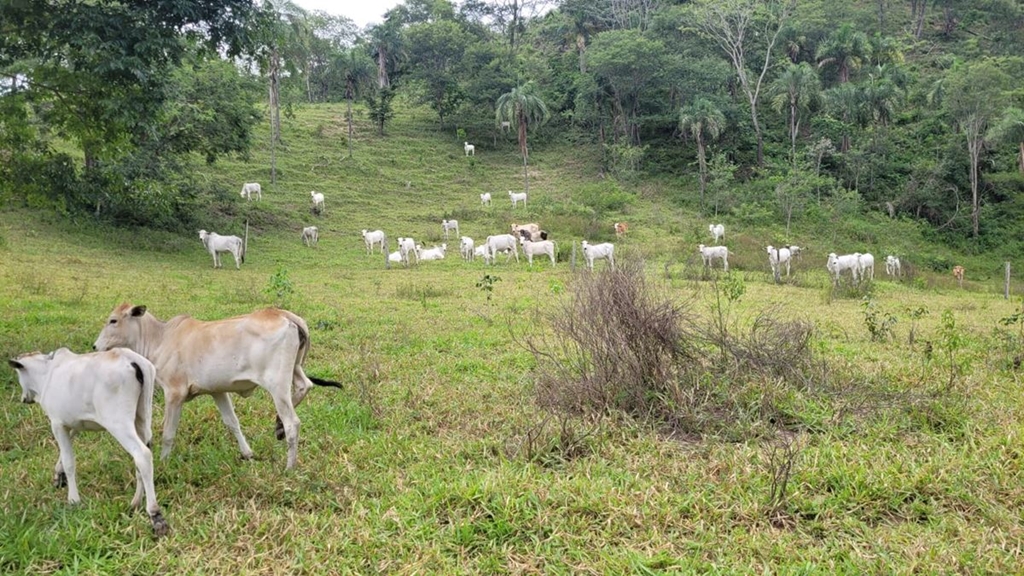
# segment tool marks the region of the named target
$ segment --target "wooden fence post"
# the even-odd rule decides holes
[[[1008,260],[1005,264],[1005,269],[1004,292],[1004,299],[1009,299],[1010,288],[1011,268],[1011,264]]]

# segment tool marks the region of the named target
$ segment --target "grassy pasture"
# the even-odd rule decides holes
[[[298,469],[284,472],[285,446],[273,439],[273,407],[262,391],[234,403],[257,460],[244,463],[209,398],[186,404],[173,455],[156,466],[157,493],[173,534],[154,542],[144,515],[127,510],[134,484],[128,456],[105,434],[85,434],[75,440],[82,505],[73,508],[48,482],[58,451],[40,409],[22,404],[13,370],[0,371],[0,572],[34,574],[189,573],[631,573],[694,572],[877,573],[1020,572],[1024,528],[1024,409],[1013,361],[1020,344],[1016,327],[998,324],[1021,305],[1001,298],[995,273],[957,289],[950,278],[920,270],[914,283],[888,282],[880,252],[872,294],[876,308],[899,317],[890,342],[870,342],[859,298],[830,298],[823,258],[837,238],[802,231],[792,242],[810,247],[790,282],[771,285],[763,245],[778,229],[747,230],[726,220],[732,266],[747,290],[730,313],[741,325],[770,305],[783,316],[814,322],[818,353],[899,395],[943,387],[951,370],[941,352],[940,315],[949,309],[963,338],[949,402],[890,412],[856,426],[825,426],[802,434],[782,524],[766,516],[770,480],[764,443],[681,438],[620,415],[607,415],[578,458],[527,459],[520,450],[531,434],[557,446],[557,431],[537,429],[545,414],[534,405],[534,357],[509,337],[545,332],[544,313],[572,288],[571,239],[610,240],[613,221],[630,221],[630,236],[616,246],[619,259],[645,258],[650,276],[699,314],[709,312],[713,284],[702,277],[695,245],[706,238],[706,220],[662,202],[664,183],[617,185],[596,178],[597,156],[583,147],[537,146],[531,158],[531,199],[527,209],[513,212],[505,192],[521,188],[521,165],[512,142],[471,135],[478,156],[464,158],[461,139],[437,132],[435,121],[423,110],[406,109],[382,140],[360,119],[353,158],[347,158],[341,105],[303,108],[285,125],[279,184],[270,186],[264,149],[249,163],[232,161],[194,168],[224,190],[205,228],[240,236],[246,214],[251,219],[249,250],[243,269],[214,270],[196,235],[104,230],[9,208],[0,214],[0,352],[7,356],[65,346],[81,352],[90,347],[111,307],[124,300],[144,304],[162,320],[182,312],[212,320],[280,302],[307,319],[314,341],[306,372],[344,382],[344,391],[315,389],[298,410],[302,422]],[[459,218],[463,233],[479,240],[517,221],[541,221],[560,244],[560,264],[466,263],[458,259],[455,239],[444,261],[385,271],[382,255],[367,256],[358,230],[380,227],[393,239],[410,234],[426,246],[441,242],[441,218]],[[919,239],[897,223],[879,242],[911,253]],[[263,181],[263,203],[246,206],[237,195],[243,181]],[[301,227],[312,223],[321,229],[320,247],[308,250],[298,242]],[[908,309],[927,308],[910,347]],[[326,194],[326,214],[311,214],[309,190]],[[490,298],[476,285],[486,273],[500,277]],[[491,209],[479,206],[479,192],[495,196]]]

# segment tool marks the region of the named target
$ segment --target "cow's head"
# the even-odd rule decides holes
[[[145,306],[134,306],[129,303],[124,303],[115,307],[108,318],[106,324],[100,333],[92,348],[103,351],[116,347],[125,347],[139,352],[141,341],[141,320],[147,311]]]
[[[50,363],[55,353],[45,354],[38,351],[21,354],[7,363],[16,371],[22,390],[21,402],[28,404],[34,403],[41,386],[50,370]]]

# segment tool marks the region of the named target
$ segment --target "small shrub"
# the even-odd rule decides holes
[[[887,342],[893,337],[893,328],[898,321],[897,317],[889,312],[884,312],[879,310],[873,300],[869,298],[865,298],[862,305],[865,325],[869,333],[872,342]]]
[[[293,284],[289,278],[287,270],[280,266],[275,273],[270,277],[264,291],[273,301],[274,305],[282,308],[287,306],[287,302],[294,293],[294,288]]]
[[[476,287],[485,292],[487,301],[490,302],[492,298],[493,289],[496,282],[500,281],[500,277],[486,274],[476,283]]]

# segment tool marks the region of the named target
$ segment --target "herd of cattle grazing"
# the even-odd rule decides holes
[[[157,537],[170,531],[156,499],[151,446],[152,403],[156,384],[162,389],[165,401],[161,458],[169,457],[184,403],[202,395],[211,395],[225,425],[235,438],[244,460],[254,457],[237,420],[229,393],[250,396],[258,386],[269,393],[277,410],[276,437],[287,442],[287,469],[297,465],[299,419],[295,409],[314,385],[342,388],[340,383],[307,376],[302,366],[310,350],[310,331],[303,317],[275,307],[224,320],[200,321],[183,314],[161,322],[143,306],[124,303],[113,309],[93,346],[95,353],[77,354],[64,347],[50,353],[30,352],[8,361],[20,380],[24,403],[38,403],[47,415],[60,452],[53,475],[55,487],[67,486],[69,503],[80,502],[71,439],[77,431],[106,429],[133,458],[136,471],[136,490],[131,505],[137,509],[145,496],[145,507]],[[460,236],[458,220],[443,219],[441,225],[445,241],[452,234],[460,237],[460,256],[469,261],[481,256],[490,265],[502,253],[518,262],[520,249],[531,265],[534,256],[547,256],[553,266],[557,260],[557,245],[537,223],[511,224],[510,233],[489,236],[479,246],[469,236]],[[854,281],[874,278],[874,258],[870,253],[828,254],[826,268],[836,283],[847,270]],[[245,259],[245,243],[241,238],[200,230],[199,237],[213,258],[215,268],[221,267],[219,253],[231,253],[238,269]],[[387,261],[409,265],[411,257],[420,262],[446,258],[447,242],[426,250],[411,237],[397,237],[398,250],[388,254]],[[789,275],[792,259],[802,253],[799,246],[766,247],[772,273]],[[606,260],[614,270],[614,243],[591,244],[585,240],[580,244],[587,267],[592,270],[596,260]],[[720,261],[727,272],[730,250],[723,245],[697,247],[706,268]],[[387,237],[382,230],[361,230],[367,253],[387,253]],[[316,246],[320,237],[317,226],[304,227],[300,239],[306,246]],[[262,199],[259,183],[245,183],[240,193],[245,199]],[[885,258],[886,274],[899,277],[902,271],[899,258],[890,255]],[[708,229],[715,244],[725,239],[725,225],[712,223]],[[324,212],[324,194],[310,192],[315,213]],[[617,239],[626,235],[630,227],[623,222],[613,224]],[[526,194],[509,193],[513,206],[526,201]],[[962,286],[965,268],[956,265],[953,275]],[[490,205],[490,193],[480,194],[481,203]],[[466,143],[466,155],[474,153],[473,146]]]

